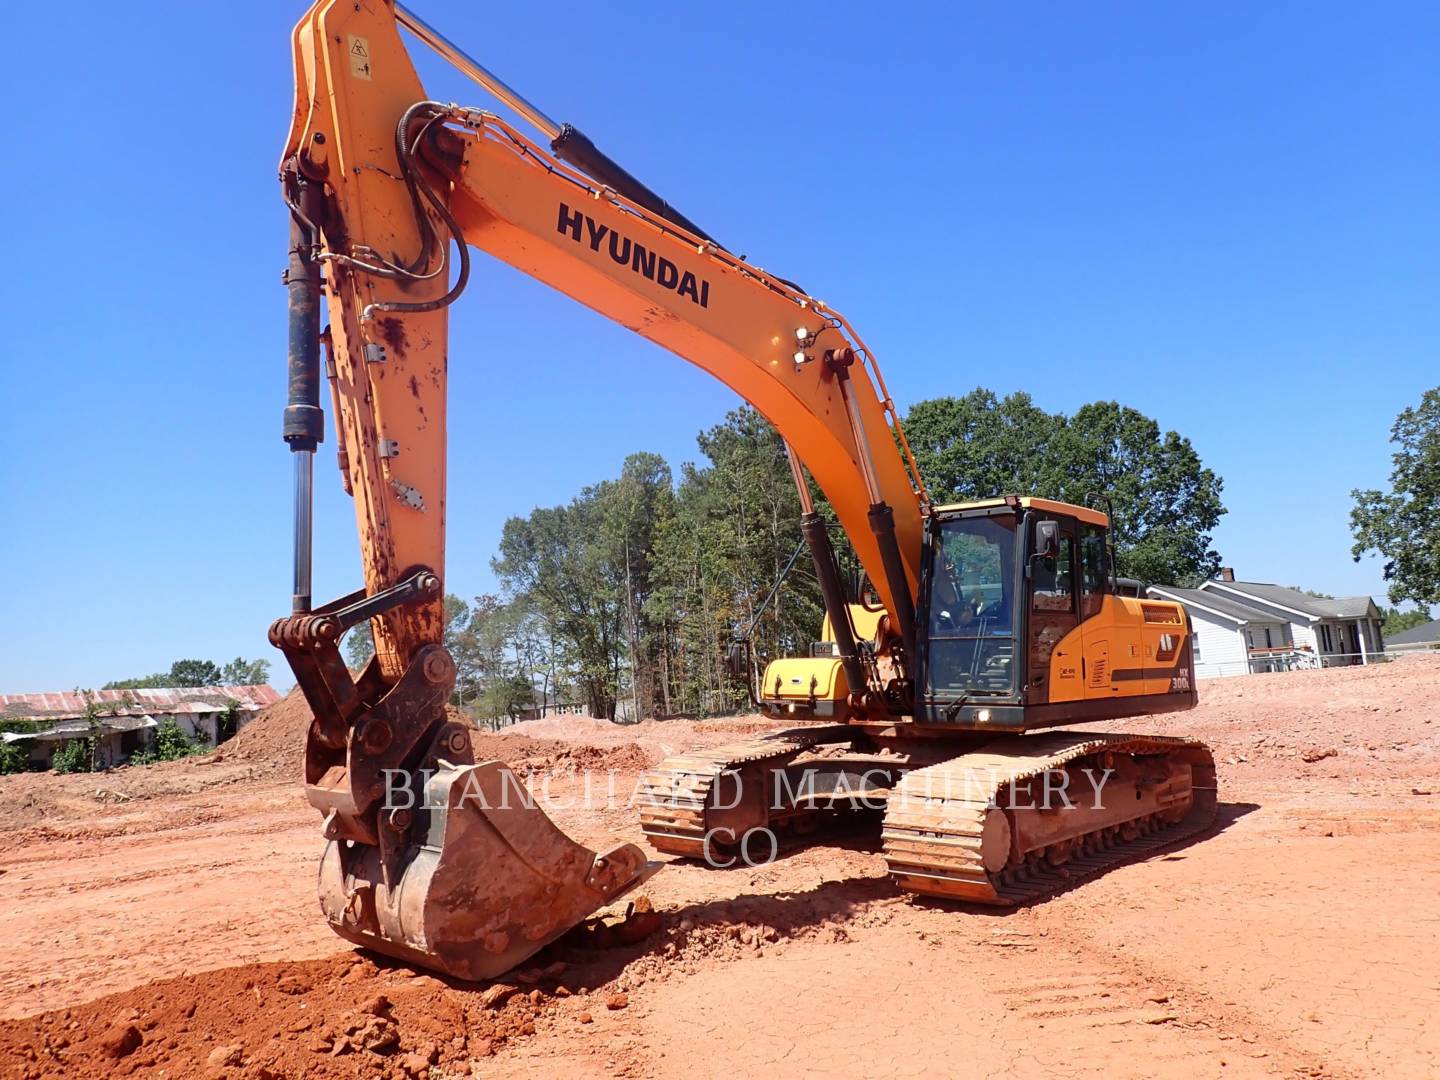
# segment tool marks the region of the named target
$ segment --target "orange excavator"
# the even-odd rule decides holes
[[[324,815],[320,905],[335,931],[354,943],[465,979],[495,977],[636,886],[658,867],[632,843],[596,853],[560,833],[503,762],[475,760],[470,727],[446,714],[457,670],[442,641],[445,558],[447,311],[471,280],[471,246],[537,279],[714,375],[762,413],[785,439],[827,616],[811,655],[771,661],[753,691],[759,709],[793,726],[750,741],[666,760],[642,780],[641,829],[654,849],[684,858],[732,859],[858,807],[883,810],[883,852],[896,883],[916,893],[993,904],[1019,904],[1209,825],[1216,805],[1212,754],[1191,739],[1055,730],[1075,723],[1188,708],[1196,702],[1190,628],[1181,606],[1126,594],[1116,579],[1106,514],[1095,508],[1015,495],[956,505],[931,505],[874,357],[845,317],[789,281],[738,258],[569,126],[558,124],[394,0],[318,0],[293,31],[296,104],[279,171],[289,214],[289,400],[282,428],[296,465],[293,612],[270,628],[314,714],[303,762],[307,798]],[[364,589],[319,607],[311,601],[312,458],[324,436],[321,374],[329,386],[341,480],[353,499],[364,565]],[[492,111],[430,100],[406,54],[403,26],[544,135],[544,144]],[[869,581],[861,599],[848,593],[806,473],[819,485]],[[357,677],[340,657],[341,636],[368,620],[377,651]],[[730,652],[735,671],[754,677],[745,645]]]

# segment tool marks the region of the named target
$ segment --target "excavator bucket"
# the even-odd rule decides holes
[[[306,799],[324,815],[325,847],[318,876],[321,907],[335,932],[358,945],[465,980],[486,980],[502,974],[647,879],[657,868],[638,848],[625,842],[599,854],[565,836],[537,804],[525,784],[502,761],[474,761],[475,729],[445,710],[455,683],[455,662],[441,644],[423,645],[393,685],[382,678],[377,657],[355,681],[335,647],[346,627],[378,606],[439,592],[438,577],[424,570],[374,598],[358,593],[317,610],[276,621],[270,640],[284,650],[315,716],[305,743]]]
[[[657,869],[634,844],[623,843],[599,854],[565,836],[538,806],[514,772],[499,761],[456,766],[443,762],[424,786],[424,807],[412,812],[426,816],[391,861],[381,847],[331,839],[322,858],[319,886],[321,906],[334,931],[355,944],[466,980],[484,980],[499,976],[648,878]]]

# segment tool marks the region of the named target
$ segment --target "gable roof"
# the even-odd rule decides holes
[[[1157,596],[1178,601],[1187,607],[1192,607],[1221,617],[1238,624],[1254,622],[1274,623],[1280,621],[1274,614],[1246,604],[1241,600],[1219,592],[1156,586],[1150,586],[1148,591]]]
[[[1297,589],[1266,583],[1242,581],[1222,581],[1213,579],[1202,583],[1200,590],[1210,595],[1218,591],[1234,596],[1243,603],[1247,598],[1264,603],[1310,620],[1329,618],[1363,618],[1370,614],[1374,604],[1370,596],[1362,596],[1341,598],[1323,598],[1312,596]]]
[[[1394,644],[1421,644],[1440,641],[1440,620],[1435,620],[1383,638],[1387,646]]]

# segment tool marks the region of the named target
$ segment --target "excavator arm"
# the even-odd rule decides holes
[[[293,613],[271,628],[316,716],[306,750],[306,795],[326,817],[321,904],[338,933],[361,944],[469,979],[497,975],[643,879],[649,868],[631,844],[597,854],[563,837],[501,762],[474,763],[467,727],[445,715],[456,671],[442,643],[445,544],[447,309],[472,282],[470,247],[487,252],[714,375],[770,419],[789,447],[817,561],[828,554],[801,468],[808,469],[828,499],[888,613],[897,658],[912,656],[924,495],[874,360],[845,318],[794,285],[734,256],[606,157],[578,130],[555,124],[410,13],[385,0],[320,0],[297,25],[293,41],[297,101],[280,173],[291,215],[289,400],[283,429],[296,461],[296,556]],[[323,438],[322,371],[329,384],[342,482],[353,498],[364,566],[364,590],[316,609],[310,597],[311,460]],[[550,138],[543,147],[492,112],[429,101],[399,35],[401,22],[501,97]],[[337,649],[343,632],[369,619],[377,655],[357,679],[347,671]],[[846,668],[857,699],[878,694],[856,666]],[[832,620],[849,623],[841,596],[825,596]],[[534,357],[485,357],[479,363],[534,363]],[[536,353],[574,346],[544,341]]]

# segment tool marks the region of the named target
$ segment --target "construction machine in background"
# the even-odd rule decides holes
[[[913,892],[998,904],[1023,902],[1126,857],[1206,827],[1215,812],[1215,774],[1210,752],[1194,740],[1037,729],[1187,708],[1195,702],[1190,626],[1180,605],[1119,594],[1104,512],[1024,495],[946,506],[931,506],[874,357],[845,317],[790,282],[736,257],[569,126],[556,123],[417,17],[389,0],[319,0],[294,29],[295,110],[279,170],[291,218],[289,392],[283,431],[296,465],[294,610],[271,629],[315,715],[304,752],[306,797],[323,814],[322,911],[348,941],[465,979],[495,977],[638,884],[657,867],[631,843],[596,853],[561,834],[503,762],[475,760],[469,727],[446,714],[456,668],[442,641],[445,548],[447,311],[471,281],[470,247],[541,281],[714,375],[764,415],[786,441],[827,619],[812,655],[769,662],[756,693],[762,711],[795,726],[729,747],[671,758],[645,776],[640,825],[653,848],[686,858],[745,846],[758,835],[801,834],[864,798],[885,807],[882,845],[895,881]],[[316,608],[310,595],[312,458],[324,435],[321,383],[328,383],[342,486],[353,496],[364,571],[364,589]],[[400,37],[403,25],[545,136],[543,144],[494,112],[430,100]],[[825,519],[811,501],[812,476],[872,585],[868,603],[847,594]],[[340,637],[368,619],[377,652],[357,678],[340,658]],[[1044,778],[1044,794],[1096,790],[1095,800],[1020,796]]]

